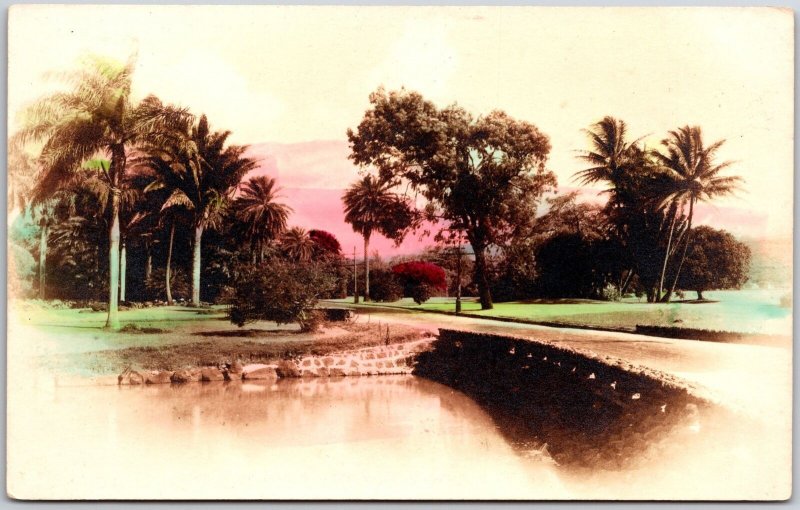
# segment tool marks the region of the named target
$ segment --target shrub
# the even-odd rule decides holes
[[[433,288],[442,290],[446,290],[447,286],[445,272],[443,268],[433,263],[421,261],[413,261],[399,264],[392,267],[392,271],[407,288],[417,284],[425,284]]]
[[[391,302],[399,300],[403,297],[403,289],[392,271],[379,269],[370,271],[370,298],[375,301],[382,302]]]
[[[299,323],[302,331],[315,331],[322,321],[324,316],[314,308],[321,296],[331,291],[335,285],[335,279],[324,270],[322,265],[312,262],[292,262],[274,259],[269,264],[250,266],[238,271],[232,305],[229,310],[230,321],[239,326],[259,320],[275,321],[279,324]]]
[[[432,290],[430,286],[424,283],[419,283],[411,286],[411,296],[416,303],[420,305],[430,299],[432,294]]]

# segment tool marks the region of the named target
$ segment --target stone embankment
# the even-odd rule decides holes
[[[529,451],[544,450],[559,464],[580,468],[611,470],[628,468],[644,458],[656,459],[670,443],[680,442],[682,434],[690,434],[710,405],[692,394],[676,380],[665,375],[639,369],[619,360],[596,359],[577,352],[544,343],[512,337],[442,329],[432,349],[417,356],[414,374],[439,382],[467,394],[484,407],[495,418],[499,429],[512,444]]]
[[[174,371],[147,371],[128,368],[118,376],[118,385],[129,385],[248,380],[259,380],[298,377],[333,377],[411,374],[416,357],[419,353],[430,349],[434,338],[429,335],[421,339],[409,342],[388,344],[329,354],[324,356],[309,355],[294,359],[281,360],[271,364],[243,364],[238,360],[219,366],[213,366],[185,368]]]

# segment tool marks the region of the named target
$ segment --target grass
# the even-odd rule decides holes
[[[630,300],[613,302],[572,299],[554,300],[531,300],[501,303],[496,303],[492,310],[483,311],[475,298],[462,299],[462,313],[478,316],[520,319],[530,321],[594,327],[632,330],[638,325],[693,328],[744,333],[757,333],[787,335],[791,333],[791,309],[779,305],[781,292],[748,291],[708,292],[705,296],[710,300],[702,302],[689,301],[660,304],[652,304]],[[433,298],[421,306],[407,298],[393,303],[379,303],[400,309],[454,313],[454,298]],[[338,302],[362,307],[367,305],[353,305],[351,299]]]
[[[33,338],[25,338],[40,365],[55,372],[89,376],[115,374],[130,366],[147,370],[173,370],[187,366],[212,365],[239,359],[245,362],[266,362],[308,354],[322,355],[332,352],[386,343],[386,327],[377,323],[367,324],[359,321],[328,323],[317,333],[301,333],[297,325],[279,325],[269,322],[257,322],[240,329],[226,320],[224,307],[201,309],[174,306],[120,311],[120,321],[123,326],[119,332],[104,331],[105,313],[76,309],[54,309],[31,303],[15,302],[9,315],[33,328]],[[392,325],[388,341],[395,342],[416,339],[420,334],[417,329]]]

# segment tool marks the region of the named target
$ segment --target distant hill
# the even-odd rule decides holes
[[[793,266],[793,260],[792,239],[751,239],[744,238],[740,240],[750,247],[752,254],[750,273],[750,277],[747,285],[752,285],[762,288],[788,288],[792,286]]]

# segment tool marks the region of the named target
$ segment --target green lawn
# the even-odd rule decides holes
[[[734,291],[709,292],[705,295],[710,302],[703,303],[683,302],[663,304],[652,304],[630,300],[619,302],[611,302],[584,300],[562,300],[495,303],[494,309],[482,312],[476,298],[463,299],[462,312],[481,316],[513,318],[570,325],[617,328],[633,328],[637,325],[678,326],[692,328],[752,333],[779,334],[791,334],[791,309],[779,306],[781,291],[744,290]],[[381,304],[412,310],[423,310],[454,312],[454,298],[433,298],[422,305],[416,305],[411,299],[407,298],[396,302]],[[339,302],[352,303],[352,299]]]
[[[13,341],[24,347],[25,354],[34,357],[37,363],[55,372],[88,376],[120,373],[127,366],[144,369],[169,369],[218,363],[239,359],[246,361],[265,362],[307,353],[321,354],[383,343],[384,333],[379,324],[331,322],[315,333],[301,333],[297,324],[279,325],[273,322],[259,321],[239,328],[227,319],[224,306],[201,308],[168,306],[119,311],[121,326],[134,324],[140,328],[158,328],[148,333],[131,331],[110,332],[103,329],[107,312],[94,312],[88,309],[56,309],[39,302],[16,301],[9,305],[9,318],[24,328],[24,334],[12,329]],[[390,340],[397,342],[417,338],[420,332],[414,328],[397,326],[392,328]]]

